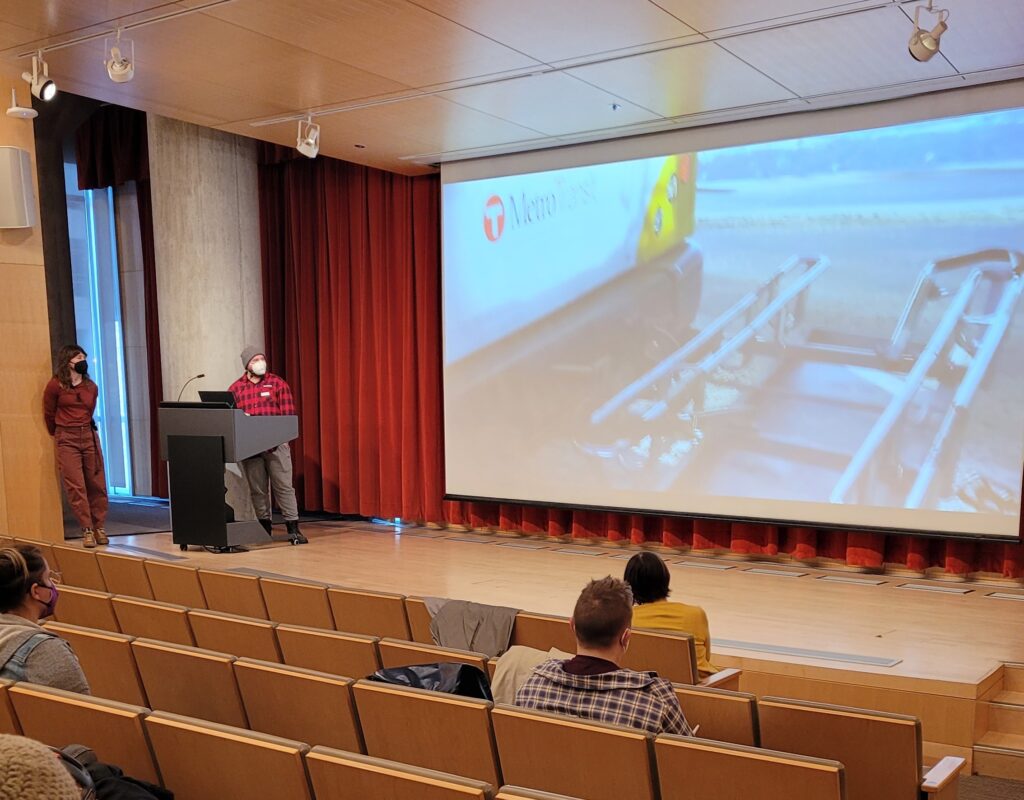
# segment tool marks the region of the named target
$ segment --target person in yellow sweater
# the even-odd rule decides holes
[[[631,587],[635,605],[633,612],[632,627],[674,631],[690,634],[694,637],[696,650],[698,671],[702,679],[717,672],[721,669],[710,662],[711,650],[709,628],[706,613],[701,607],[668,600],[670,573],[662,558],[652,552],[646,551],[634,555],[626,565],[624,579]]]

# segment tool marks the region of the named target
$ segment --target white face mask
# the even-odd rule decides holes
[[[250,366],[250,371],[256,376],[261,377],[265,375],[267,371],[267,363],[263,360],[256,360]]]

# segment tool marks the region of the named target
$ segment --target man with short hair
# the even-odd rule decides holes
[[[630,642],[633,600],[630,586],[623,581],[609,576],[590,582],[583,590],[574,609],[571,625],[577,640],[577,656],[568,660],[549,660],[535,668],[532,675],[517,692],[515,702],[518,706],[643,729],[652,733],[668,733],[693,735],[669,682],[653,672],[637,672],[619,667]]]
[[[257,518],[270,536],[272,521],[272,511],[268,490],[269,485],[284,517],[289,538],[293,544],[304,544],[308,541],[298,528],[298,511],[296,498],[292,483],[292,466],[290,444],[286,442],[274,448],[246,459],[240,465],[245,473]],[[252,416],[267,415],[294,415],[296,411],[291,389],[283,378],[267,371],[267,359],[262,349],[249,345],[241,352],[241,359],[245,373],[230,386],[237,407]]]

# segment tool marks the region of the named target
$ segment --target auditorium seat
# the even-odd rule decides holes
[[[256,619],[222,612],[206,610],[189,610],[188,617],[195,640],[196,646],[230,653],[236,656],[280,663],[282,659],[275,631],[276,623],[261,619]]]
[[[553,647],[566,652],[574,653],[576,649],[576,641],[567,617],[521,611],[516,616],[510,643],[512,645],[521,645],[547,651]]]
[[[564,795],[556,794],[514,786],[503,786],[495,797],[495,800],[581,800],[581,798],[575,798]]]
[[[696,684],[699,680],[694,639],[690,634],[642,629],[632,629],[628,650],[623,660],[623,666],[630,669],[656,672],[660,676],[674,683],[689,684]]]
[[[21,735],[22,732],[8,692],[9,687],[15,684],[11,681],[0,678],[0,734]]]
[[[190,608],[205,609],[207,605],[199,577],[199,568],[192,566],[152,559],[143,561],[155,600],[179,604]]]
[[[334,619],[327,597],[327,588],[325,584],[307,583],[261,577],[259,580],[269,619],[281,623],[286,623],[326,629],[335,629]]]
[[[762,746],[819,758],[834,759],[845,765],[848,800],[912,800],[927,793],[933,798],[956,798],[960,770],[965,762],[962,758],[945,757],[922,779],[922,737],[920,720],[915,717],[847,707],[765,696],[758,704]]]
[[[155,712],[145,718],[145,724],[165,787],[174,792],[176,800],[210,800],[214,798],[258,798],[262,800],[312,800],[303,757],[309,748],[305,743],[164,712]],[[319,800],[330,800],[325,793]]]
[[[367,800],[372,797],[384,800],[490,800],[493,795],[492,787],[488,784],[457,776],[402,764],[390,761],[318,746],[312,749],[305,758],[317,800]]]
[[[69,642],[77,657],[89,683],[92,695],[138,706],[148,706],[149,702],[138,670],[131,644],[133,636],[57,622],[45,622],[44,627],[60,636]]]
[[[352,679],[316,671],[244,658],[235,661],[233,666],[251,730],[357,752],[365,752],[352,694]]]
[[[284,664],[296,666],[333,674],[359,678],[372,674],[381,667],[376,637],[283,624],[277,627],[277,634]]]
[[[207,607],[211,610],[260,619],[269,619],[262,593],[259,578],[253,575],[217,571],[200,568],[199,575]]]
[[[410,596],[405,598],[404,602],[410,633],[411,641],[427,644],[433,644],[433,639],[430,629],[432,617],[427,607],[425,599],[421,597]]]
[[[484,654],[462,650],[393,639],[381,639],[379,645],[381,664],[386,668],[430,663],[451,662],[463,663],[479,668],[486,676],[488,657]]]
[[[0,548],[12,547],[18,542],[14,537],[6,536],[0,536]],[[22,540],[31,544],[35,545],[38,543],[33,540]]]
[[[0,543],[0,547],[18,544],[30,545],[39,549],[42,555],[51,569],[58,569],[53,551],[53,545],[49,542],[16,537],[12,538],[5,537],[9,544],[4,544]]]
[[[120,630],[126,634],[177,644],[196,645],[188,618],[189,609],[184,606],[152,600],[147,600],[124,596],[114,596],[111,601]]]
[[[146,639],[137,639],[131,642],[137,665],[152,709],[201,718],[222,724],[246,727],[247,721],[233,670],[234,655],[179,645],[172,645]]]
[[[90,550],[64,545],[53,545],[52,550],[56,566],[48,560],[51,567],[57,569],[61,574],[63,584],[73,587],[106,592],[107,588],[94,552]]]
[[[673,688],[688,722],[692,726],[700,725],[698,734],[701,738],[754,747],[760,746],[758,722],[757,701],[753,694],[703,687],[676,684]]]
[[[595,800],[655,800],[656,784],[652,773],[651,750],[652,736],[641,730],[509,706],[499,705],[492,710],[492,717],[502,773],[505,781],[511,784]],[[706,797],[729,797],[724,793],[713,793]]]
[[[845,799],[843,765],[837,762],[708,740],[670,735],[660,735],[654,745],[662,797],[674,800],[707,800],[711,798],[756,798],[760,800],[841,800]]]
[[[501,782],[490,712],[493,704],[488,701],[364,680],[360,680],[354,686],[355,701],[368,755],[425,768],[458,774],[497,786]]]
[[[107,590],[114,594],[120,594],[145,599],[150,599],[154,597],[147,573],[144,560],[136,557],[112,553],[108,551],[96,551],[95,557],[101,571]]]
[[[26,683],[19,683],[9,689],[10,697],[25,735],[54,747],[63,748],[71,744],[82,744],[91,748],[101,762],[118,765],[128,776],[159,784],[160,779],[143,726],[143,719],[149,712],[148,708]]]
[[[121,632],[112,605],[112,596],[109,592],[84,589],[61,585],[59,592],[59,602],[53,619],[58,621],[89,628]]]
[[[327,592],[337,630],[369,635],[407,640],[411,637],[405,604],[405,596],[398,594],[340,587],[332,587]]]

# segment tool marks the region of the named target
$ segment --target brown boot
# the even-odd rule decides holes
[[[91,529],[87,529],[83,531],[83,547],[90,549],[95,548],[97,544],[94,531]]]
[[[98,526],[95,530],[95,539],[97,545],[104,546],[109,544],[109,539],[105,532],[104,528]]]

